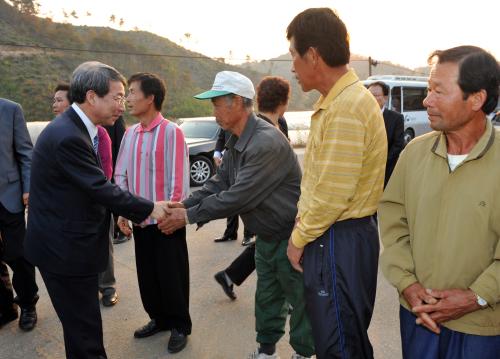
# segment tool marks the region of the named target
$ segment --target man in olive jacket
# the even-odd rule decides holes
[[[428,113],[431,126],[435,131],[420,137],[411,142],[402,153],[384,194],[379,209],[380,228],[384,250],[381,259],[382,272],[400,293],[400,319],[403,354],[405,358],[471,358],[496,359],[500,352],[500,260],[500,212],[498,206],[500,202],[500,135],[485,116],[495,108],[498,100],[500,77],[500,69],[494,57],[478,47],[461,46],[447,50],[434,52],[429,59],[433,65],[429,79],[429,91],[424,103]]]

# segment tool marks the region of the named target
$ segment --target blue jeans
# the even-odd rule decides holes
[[[441,333],[438,335],[423,327],[415,323],[416,316],[402,306],[400,308],[400,324],[403,355],[403,359],[496,359],[500,358],[500,336],[482,336],[463,333],[451,330],[441,326]]]

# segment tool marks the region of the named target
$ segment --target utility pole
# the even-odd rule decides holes
[[[378,61],[373,59],[372,59],[371,55],[368,59],[368,68],[369,66],[368,70],[369,70],[368,72],[369,76],[372,76],[372,66],[374,66],[374,67],[378,65]]]

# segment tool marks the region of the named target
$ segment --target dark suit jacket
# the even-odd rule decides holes
[[[99,166],[97,157],[93,150],[91,140],[85,125],[74,110],[70,108],[50,123],[39,136],[33,156],[31,182],[30,202],[25,250],[27,259],[44,271],[66,275],[90,275],[104,271],[108,263],[109,243],[108,232],[110,220],[110,210],[135,222],[142,222],[151,212],[154,206],[151,201],[135,197],[107,180]]]
[[[387,135],[388,147],[388,151],[386,167],[384,186],[385,187],[393,171],[397,161],[400,153],[404,147],[404,119],[403,115],[397,112],[388,109],[384,109],[383,114],[384,121]]]
[[[107,131],[110,137],[112,145],[112,149],[113,171],[114,176],[114,170],[122,139],[126,130],[125,126],[125,122],[122,115],[115,122],[113,126],[103,126]]]
[[[225,145],[231,136],[232,135],[231,132],[228,131],[221,128],[219,132],[217,141],[215,147],[215,151],[218,151],[222,153],[223,150],[224,152],[225,146]]]
[[[22,193],[29,193],[30,172],[32,152],[32,144],[20,104],[0,98],[0,203],[11,213],[18,213],[24,211],[24,205],[22,201]]]

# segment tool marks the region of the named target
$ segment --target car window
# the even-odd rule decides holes
[[[207,121],[184,121],[180,126],[183,131],[186,138],[214,138],[218,130],[218,124],[214,121],[215,122]]]
[[[426,109],[423,104],[423,100],[424,100],[427,94],[427,89],[422,87],[404,87],[403,92],[403,112],[414,111],[422,111]]]

